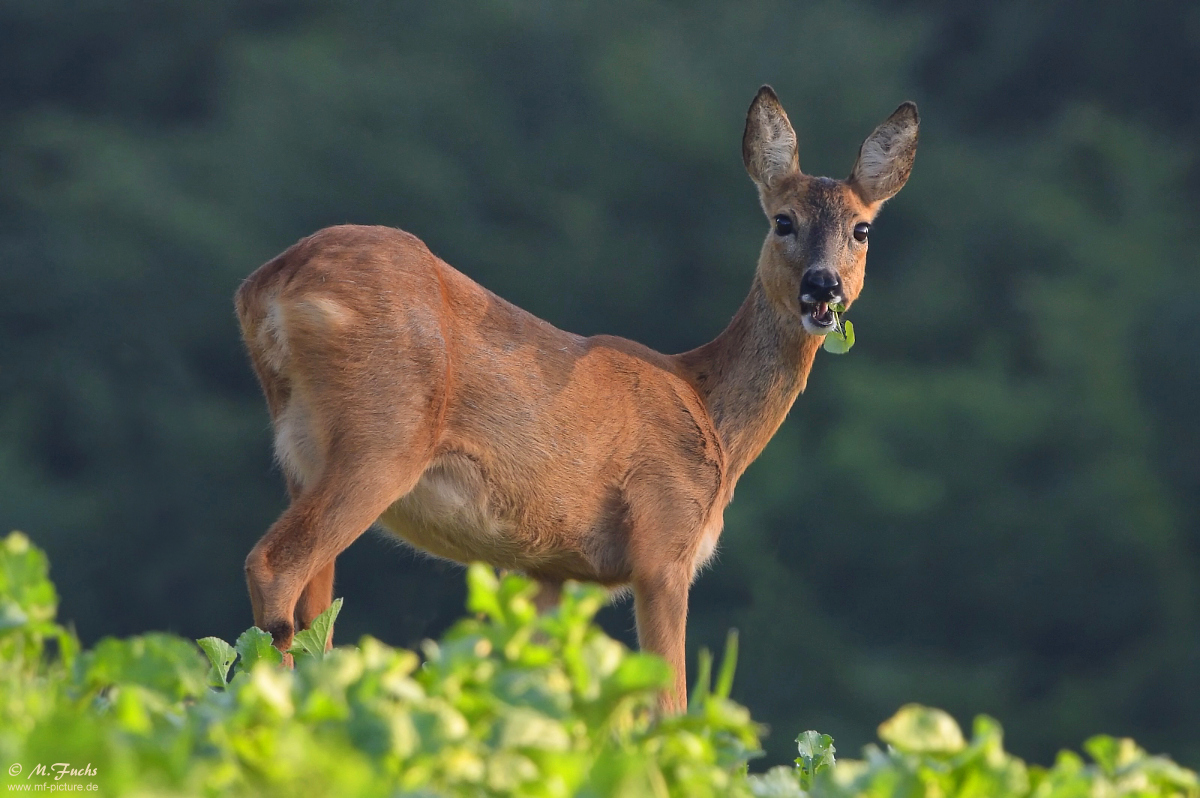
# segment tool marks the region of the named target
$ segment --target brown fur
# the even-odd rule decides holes
[[[872,219],[882,201],[899,189],[893,158],[911,165],[916,113],[887,121],[889,143],[907,131],[912,145],[841,182],[800,174],[791,127],[771,89],[764,87],[751,107],[742,149],[766,214],[793,213],[798,227],[794,241],[768,234],[749,295],[727,329],[711,344],[671,357],[615,336],[582,337],[561,331],[493,294],[433,255],[417,237],[390,228],[347,226],[328,228],[304,239],[253,273],[237,292],[236,306],[246,344],[268,404],[293,502],[247,557],[246,571],[256,625],[271,632],[281,650],[331,602],[334,559],[375,521],[422,549],[461,562],[478,560],[527,573],[545,584],[547,605],[567,578],[632,587],[640,642],[673,665],[676,683],[662,701],[668,710],[681,710],[686,702],[684,652],[688,589],[696,571],[713,554],[735,483],[776,431],[806,381],[821,338],[807,333],[800,322],[798,281],[805,268],[817,262],[840,273],[848,302],[861,290],[866,247],[850,237],[855,223]]]

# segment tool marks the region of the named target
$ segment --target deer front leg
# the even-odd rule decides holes
[[[687,706],[687,693],[685,647],[688,593],[690,585],[690,572],[688,568],[673,564],[652,569],[649,573],[635,574],[633,581],[637,630],[641,649],[662,656],[671,667],[674,675],[674,684],[660,696],[660,707],[666,713],[673,714],[685,711]]]

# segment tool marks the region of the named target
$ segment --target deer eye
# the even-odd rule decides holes
[[[863,242],[867,240],[871,225],[864,222],[856,224],[853,230],[853,236],[856,241]]]
[[[775,229],[775,233],[780,236],[786,236],[791,234],[794,230],[793,222],[789,216],[781,214],[774,217]]]

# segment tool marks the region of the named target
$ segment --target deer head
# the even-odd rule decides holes
[[[919,117],[915,103],[905,102],[864,141],[850,176],[845,181],[807,175],[800,171],[795,133],[773,89],[763,85],[749,108],[742,145],[744,165],[758,188],[761,205],[772,226],[763,247],[757,271],[770,302],[787,317],[794,318],[809,335],[823,336],[835,327],[830,304],[850,305],[862,290],[870,226],[883,203],[899,191],[909,177],[917,148]]]

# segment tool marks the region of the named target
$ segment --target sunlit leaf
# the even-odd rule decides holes
[[[807,794],[802,788],[795,774],[795,770],[782,766],[776,766],[753,780],[751,787],[755,798],[807,798]]]
[[[832,768],[836,764],[835,756],[836,750],[831,736],[810,730],[803,733],[796,738],[799,756],[795,760],[799,770],[801,785],[806,789],[811,788],[815,777],[824,770]]]
[[[498,596],[499,592],[499,582],[492,567],[482,563],[473,563],[468,568],[467,576],[468,590],[468,597],[467,606],[471,612],[483,614],[494,620],[500,620],[503,616],[503,610]]]
[[[891,718],[881,724],[878,730],[880,739],[903,751],[926,753],[951,754],[962,750],[966,744],[959,726],[949,714],[941,710],[910,703],[903,707]]]
[[[83,680],[88,689],[99,690],[113,685],[137,684],[159,693],[169,700],[177,700],[198,695],[207,688],[209,665],[191,641],[163,633],[151,633],[127,639],[104,638],[83,659]]]
[[[0,604],[15,605],[27,619],[37,621],[48,621],[54,618],[58,600],[54,585],[49,579],[49,564],[44,552],[32,545],[28,537],[20,532],[10,532],[0,543]],[[7,613],[10,623],[18,616],[11,608]]]
[[[310,656],[318,660],[324,658],[327,648],[331,644],[333,625],[344,601],[339,597],[333,601],[330,606],[315,619],[309,629],[303,630],[295,634],[289,653]]]
[[[238,666],[241,671],[250,671],[258,661],[264,661],[275,666],[282,663],[282,653],[274,646],[271,634],[256,627],[252,627],[240,635],[235,644],[235,648],[240,658]]]
[[[854,330],[852,322],[846,321],[841,323],[842,330],[836,329],[826,334],[824,339],[823,348],[828,352],[835,354],[844,354],[848,352],[854,344],[855,340],[854,334]]]
[[[237,656],[238,652],[225,641],[215,637],[208,637],[197,640],[197,643],[207,656],[210,663],[208,678],[209,685],[215,687],[224,687],[228,679],[228,674]]]

